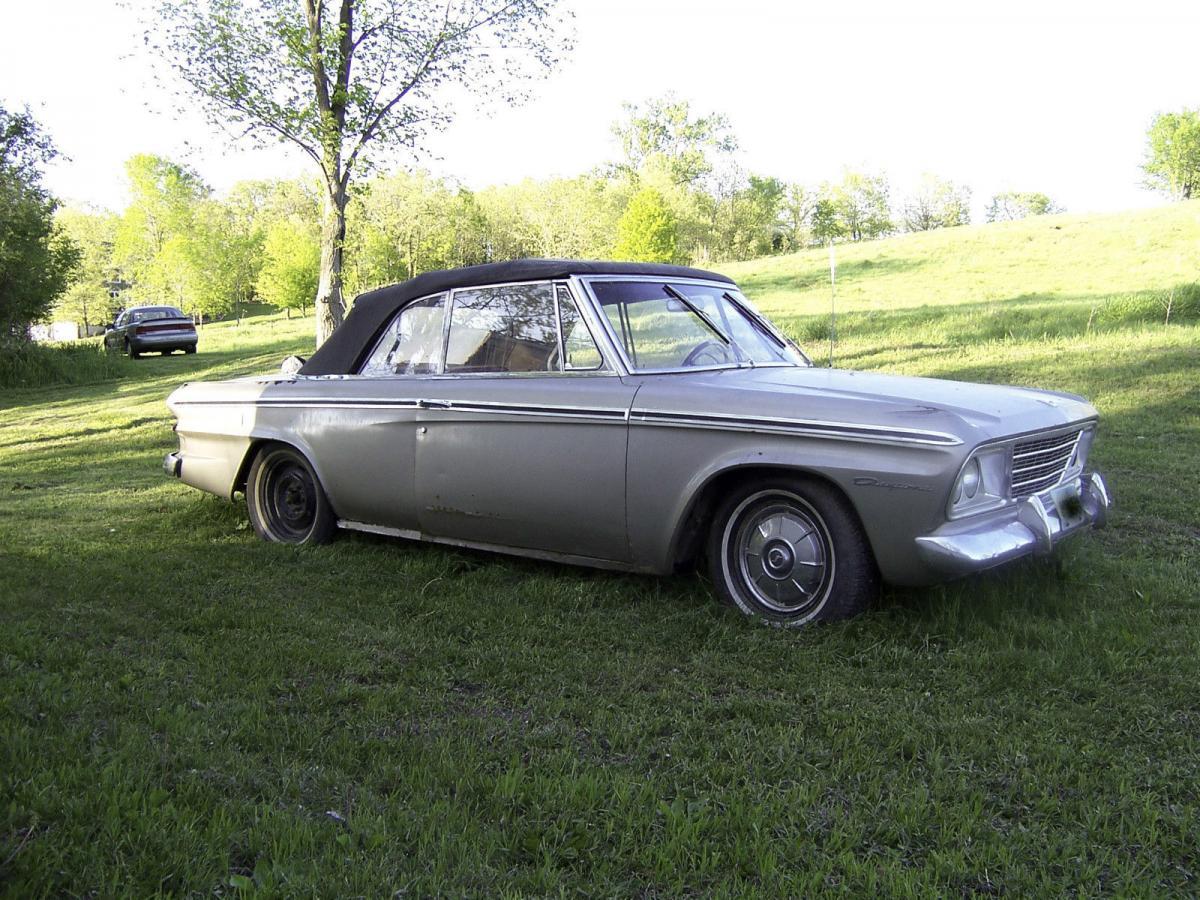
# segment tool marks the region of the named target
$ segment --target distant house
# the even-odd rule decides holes
[[[104,329],[102,325],[89,325],[86,331],[81,324],[70,321],[58,321],[47,324],[39,324],[31,326],[29,330],[29,335],[32,340],[40,342],[49,342],[70,341],[92,336],[103,334]]]

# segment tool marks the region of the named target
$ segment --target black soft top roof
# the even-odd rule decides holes
[[[357,370],[362,358],[374,344],[381,331],[399,309],[413,300],[452,289],[482,285],[564,278],[574,275],[629,275],[653,277],[696,278],[733,283],[727,276],[688,267],[648,263],[610,262],[557,259],[522,259],[508,262],[486,264],[449,270],[430,271],[402,283],[385,287],[360,295],[345,320],[301,368],[300,373],[306,375],[349,374]]]

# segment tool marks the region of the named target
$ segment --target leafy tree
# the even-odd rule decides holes
[[[615,258],[623,260],[649,262],[674,262],[677,254],[676,222],[662,194],[654,188],[643,188],[634,195],[617,225],[617,240],[613,252]]]
[[[0,106],[0,341],[25,338],[29,325],[46,317],[55,301],[66,289],[74,278],[80,263],[80,251],[54,220],[58,202],[41,186],[41,167],[56,155],[53,145],[28,112],[10,113]]]
[[[618,220],[628,202],[628,194],[624,183],[590,176],[568,179],[525,180],[519,184],[485,190],[476,196],[486,227],[485,239],[491,260],[528,256],[597,258],[608,256],[612,250]]]
[[[257,293],[257,285],[264,262],[263,253],[267,237],[272,227],[282,224],[318,237],[320,232],[322,187],[316,180],[300,180],[267,179],[263,180],[248,180],[236,183],[222,202],[234,238],[227,250],[232,253],[235,261],[233,282],[231,286],[240,315],[241,303]],[[313,292],[299,307],[304,310],[315,300],[315,286]]]
[[[784,236],[780,218],[780,210],[786,190],[784,183],[777,178],[752,175],[743,177],[738,173],[730,182],[719,181],[713,206],[712,229],[712,245],[714,258],[741,260],[769,254],[783,246]]]
[[[156,258],[173,239],[187,236],[194,228],[196,211],[201,201],[211,196],[211,190],[194,170],[162,157],[139,153],[128,160],[125,167],[131,201],[122,214],[116,230],[114,245],[114,260],[130,280],[138,284],[156,266]]]
[[[643,106],[627,103],[623,105],[624,120],[614,124],[611,129],[621,144],[623,159],[617,166],[618,171],[635,175],[656,157],[663,160],[674,182],[680,185],[695,185],[715,169],[714,157],[727,157],[738,148],[726,115],[715,113],[693,117],[689,103],[668,93],[662,97],[648,100]]]
[[[870,175],[847,170],[841,183],[831,188],[829,192],[836,213],[840,233],[854,241],[878,238],[893,230],[889,202],[889,187],[884,175]]]
[[[260,269],[264,233],[251,210],[226,200],[205,200],[198,204],[194,212],[190,230],[184,234],[184,247],[191,271],[190,309],[203,317],[224,315],[236,307],[240,314],[241,305],[250,298]]]
[[[807,246],[813,238],[814,216],[817,203],[820,198],[819,193],[799,184],[788,184],[780,202],[780,225],[784,238],[783,250],[794,250]]]
[[[844,235],[843,229],[836,204],[826,191],[815,201],[811,215],[811,230],[813,238],[819,242],[823,243],[836,240]]]
[[[187,238],[182,235],[176,235],[167,239],[158,252],[144,269],[134,289],[133,296],[136,303],[170,304],[190,313],[201,313],[201,278],[195,267],[193,254]]]
[[[287,141],[302,149],[317,165],[324,185],[321,274],[317,295],[317,344],[322,343],[343,318],[343,258],[350,187],[356,171],[368,162],[372,148],[416,147],[428,131],[445,126],[453,117],[453,95],[463,92],[517,103],[528,75],[549,70],[570,44],[559,34],[558,0],[415,0],[402,4],[383,0],[156,0],[149,26],[153,46],[195,94],[215,123],[237,127],[261,140]]]
[[[113,321],[116,303],[111,297],[109,285],[117,276],[112,257],[117,221],[117,217],[109,212],[78,208],[65,208],[58,211],[57,220],[63,231],[80,250],[80,265],[77,276],[71,285],[59,298],[54,307],[55,320],[72,321],[83,325],[85,335],[91,326]]]
[[[1186,109],[1178,113],[1164,113],[1156,116],[1147,134],[1147,159],[1143,167],[1146,173],[1148,185],[1177,199],[1185,200],[1200,196],[1200,110]]]
[[[320,248],[318,236],[314,229],[297,219],[285,219],[272,223],[267,232],[263,252],[263,264],[258,277],[258,294],[264,301],[287,310],[299,309],[303,314],[315,298],[320,266]]]
[[[926,173],[922,178],[917,190],[906,200],[903,215],[905,229],[911,232],[923,231],[969,224],[971,189]]]
[[[611,188],[602,181],[584,176],[573,179],[553,179],[537,182],[524,182],[521,203],[524,241],[534,255],[544,257],[595,257],[607,255],[612,247],[619,214],[618,200]]]
[[[242,180],[234,184],[224,201],[236,209],[239,216],[254,223],[260,230],[264,230],[277,221],[294,218],[320,229],[322,187],[316,180],[300,179],[289,180],[281,179]]]
[[[469,193],[460,191],[454,184],[435,178],[424,172],[398,173],[366,183],[351,205],[349,213],[355,236],[349,245],[352,251],[347,283],[361,290],[410,278],[418,272],[481,261],[480,231],[463,209],[472,206]]]
[[[986,211],[985,218],[987,222],[1013,221],[1033,216],[1052,214],[1063,212],[1062,208],[1055,204],[1047,194],[1036,192],[1005,192],[994,195]]]

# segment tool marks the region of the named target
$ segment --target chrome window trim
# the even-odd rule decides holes
[[[613,339],[611,332],[599,310],[596,298],[581,276],[573,275],[566,280],[576,301],[577,306],[610,372],[618,376],[628,376],[632,372],[620,347]]]
[[[620,359],[625,375],[650,375],[745,369],[752,368],[747,364],[729,364],[709,366],[654,368],[636,368],[626,353],[622,342],[602,312],[599,300],[591,286],[595,282],[660,282],[664,284],[690,284],[741,293],[740,288],[735,283],[692,277],[675,277],[640,275],[586,275],[573,278],[586,292],[595,314],[614,353]],[[754,363],[754,368],[778,367],[797,368],[810,368],[812,364],[808,356],[767,317],[759,313],[772,332],[800,355],[807,365],[782,362]]]
[[[530,285],[549,285],[553,298],[559,345],[562,346],[561,322],[559,318],[557,287],[562,286],[570,290],[570,279],[537,279],[459,287],[450,290],[443,326],[443,341],[440,371],[424,377],[453,378],[521,378],[534,377],[538,378],[567,376],[574,377],[612,377],[617,374],[611,363],[610,355],[606,353],[602,342],[596,340],[595,331],[585,312],[585,304],[580,303],[577,292],[571,292],[591,336],[601,354],[604,364],[601,368],[586,370],[532,371],[516,372],[475,372],[471,373],[447,372],[445,368],[448,351],[448,341],[456,295],[461,292]],[[388,376],[404,379],[411,376]],[[560,358],[560,365],[566,361]]]
[[[559,374],[612,374],[612,369],[596,338],[592,328],[582,310],[582,305],[567,280],[553,282],[558,330],[558,340],[561,370]],[[568,369],[566,365],[565,341],[562,330],[561,303],[559,289],[565,290],[578,315],[589,337],[600,356],[600,365],[590,368]]]

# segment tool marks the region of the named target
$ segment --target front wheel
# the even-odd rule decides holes
[[[708,545],[710,576],[723,600],[746,614],[783,627],[848,618],[863,612],[878,592],[879,580],[872,552],[855,513],[843,496],[831,486],[811,479],[782,477],[745,486],[725,499],[714,515]]]
[[[272,444],[263,448],[255,458],[247,477],[246,494],[249,517],[255,532],[264,540],[293,544],[319,544],[328,542],[336,530],[336,517],[314,471],[305,457],[293,448],[282,444]]]

